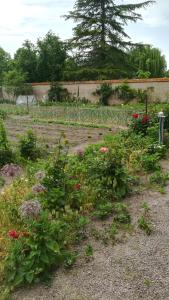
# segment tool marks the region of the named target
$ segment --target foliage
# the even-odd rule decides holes
[[[37,139],[35,134],[34,134],[32,130],[28,130],[26,135],[21,137],[19,143],[19,149],[21,157],[31,160],[36,160],[39,156],[40,158],[40,150],[37,145]]]
[[[77,49],[76,52],[79,59],[83,61],[83,63],[92,66],[104,67],[108,65],[114,65],[115,58],[118,59],[118,64],[120,64],[120,60],[122,60],[124,56],[124,50],[132,44],[124,39],[128,37],[124,30],[124,26],[130,21],[136,22],[137,20],[141,19],[141,15],[135,12],[136,10],[147,6],[153,2],[151,1],[147,1],[137,4],[126,4],[118,5],[114,3],[114,1],[107,0],[95,1],[89,0],[87,3],[83,0],[77,0],[75,3],[74,10],[69,12],[65,19],[71,19],[78,23],[74,28],[74,36],[71,41],[72,48]]]
[[[136,74],[138,75],[136,76],[140,79],[144,79],[142,78],[146,79],[150,78],[151,74],[149,71],[138,70]]]
[[[130,129],[136,133],[137,134],[141,134],[145,135],[147,133],[147,129],[149,128],[151,123],[150,122],[150,116],[146,115],[133,114],[132,117],[131,121],[129,125]]]
[[[62,76],[62,73],[66,57],[66,53],[65,48],[63,43],[55,34],[50,31],[49,31],[43,39],[38,39],[37,44],[37,51],[38,55],[37,64],[38,80],[39,82],[50,81],[50,82],[60,80]]]
[[[17,49],[17,50],[14,56],[15,65],[16,69],[20,71],[24,74],[26,74],[26,82],[30,82],[29,83],[38,81],[37,80],[37,51],[34,45],[28,40],[26,40],[23,44],[21,48]]]
[[[129,71],[124,69],[124,66],[120,68],[120,67],[116,68],[104,67],[100,68],[92,67],[84,67],[78,66],[76,70],[71,69],[71,70],[64,69],[63,74],[63,80],[67,81],[71,81],[92,80],[102,80],[111,79],[109,80],[116,79],[131,77],[129,75]]]
[[[6,133],[5,128],[1,120],[0,123],[0,165],[1,167],[7,163],[9,163],[13,161],[14,157],[11,149],[10,148],[9,142],[8,142]]]
[[[27,283],[29,284],[35,282],[40,277],[44,279],[49,276],[49,271],[55,267],[59,266],[64,260],[65,256],[64,251],[64,233],[63,229],[66,230],[67,224],[59,221],[50,221],[47,214],[42,214],[39,218],[34,220],[30,220],[27,223],[26,232],[19,232],[19,236],[11,242],[11,247],[6,264],[7,283],[14,287]]]
[[[153,184],[157,185],[161,187],[163,187],[167,184],[166,183],[169,179],[169,175],[168,173],[164,173],[161,171],[157,171],[152,175],[150,176],[150,180],[149,178],[151,184]]]
[[[113,208],[113,204],[110,202],[106,202],[106,203],[98,205],[97,210],[96,209],[93,213],[93,216],[98,217],[96,218],[104,219],[110,215],[112,214]]]
[[[4,50],[1,46],[0,49],[0,86],[1,86],[3,81],[4,73],[8,71],[9,67],[9,63],[11,59],[10,55],[5,51]]]
[[[5,87],[8,94],[9,92],[9,96],[11,96],[15,99],[17,96],[22,95],[28,95],[32,94],[32,86],[28,84],[25,84],[26,80],[26,74],[19,71],[15,69],[9,71],[4,74],[4,79],[3,84]]]
[[[143,230],[143,232],[144,230],[146,234],[149,235],[152,233],[152,224],[146,220],[144,216],[141,216],[138,221],[138,224],[139,228]]]
[[[134,74],[138,76],[138,78],[147,78],[147,76],[154,78],[163,77],[165,73],[167,65],[166,60],[164,55],[162,55],[160,50],[149,45],[140,45],[142,46],[138,46],[132,47],[134,48],[129,51],[129,58],[128,56],[129,62],[133,65],[135,69],[135,73]]]
[[[3,120],[7,118],[7,112],[1,109],[0,110],[0,118]]]
[[[98,95],[101,97],[99,98],[100,104],[104,105],[108,105],[109,104],[108,101],[113,92],[113,90],[110,84],[104,83],[102,84],[101,84],[100,88],[98,88],[94,94]]]
[[[128,83],[124,82],[124,83],[118,86],[114,89],[114,94],[118,96],[119,99],[125,101],[123,102],[127,103],[136,98],[137,97],[137,93],[136,89],[132,89],[129,85]]]
[[[146,171],[150,172],[152,171],[156,171],[160,169],[160,166],[158,162],[159,161],[159,157],[158,154],[143,154],[141,158],[142,166]]]
[[[62,102],[66,101],[69,97],[69,94],[66,88],[63,88],[59,83],[55,82],[53,82],[50,87],[50,89],[48,93],[48,99],[53,102]]]
[[[93,256],[93,249],[92,245],[89,244],[89,246],[88,244],[85,250],[85,253],[86,257],[90,257]]]
[[[122,154],[120,150],[117,146],[113,148],[100,147],[102,148],[98,149],[97,150],[98,146],[94,147],[88,149],[88,153],[85,157],[86,161],[85,162],[87,169],[87,173],[88,183],[92,185],[95,190],[96,196],[95,204],[96,206],[102,203],[106,200],[113,198],[114,199],[119,199],[124,197],[127,193],[129,189],[129,177],[125,168],[122,162]]]

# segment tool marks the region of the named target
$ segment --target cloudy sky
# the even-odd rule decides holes
[[[16,49],[20,47],[25,39],[28,39],[35,43],[38,37],[42,37],[50,30],[51,30],[63,39],[71,37],[73,24],[71,21],[66,21],[61,16],[65,14],[73,8],[75,0],[5,0],[0,0],[0,45],[5,51],[9,52],[13,55]],[[165,54],[169,68],[169,41],[168,37],[169,25],[169,0],[157,0],[155,4],[148,8],[140,11],[143,17],[143,21],[129,24],[126,29],[127,33],[129,34],[134,42],[142,42],[149,43],[161,49],[162,53]],[[118,0],[119,3],[139,3],[139,0]]]

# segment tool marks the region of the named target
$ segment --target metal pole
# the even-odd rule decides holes
[[[163,112],[162,111],[158,113],[159,121],[159,144],[163,144],[164,136],[164,125],[165,117]]]

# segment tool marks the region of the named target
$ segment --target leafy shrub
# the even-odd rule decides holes
[[[103,219],[107,217],[111,214],[113,210],[113,206],[111,202],[108,202],[104,204],[100,204],[97,208],[98,209],[93,212],[93,216],[96,216],[98,218]]]
[[[160,169],[160,166],[158,162],[159,161],[159,157],[158,154],[151,154],[153,155],[148,154],[144,154],[141,156],[141,160],[143,168],[147,171],[156,171]]]
[[[137,93],[136,89],[132,89],[129,85],[128,83],[124,83],[118,86],[114,89],[113,93],[118,96],[119,99],[125,101],[123,102],[127,103],[136,98],[137,97]]]
[[[62,102],[68,99],[69,98],[69,94],[66,88],[63,88],[59,83],[55,82],[54,81],[51,85],[50,89],[48,93],[48,97],[50,101],[55,102]]]
[[[7,112],[3,111],[5,110],[0,109],[0,119],[4,120],[4,118],[5,120],[7,116]]]
[[[21,137],[20,141],[19,142],[19,148],[21,157],[23,157],[23,158],[35,161],[40,155],[40,150],[37,145],[37,140],[36,136],[33,132],[32,130],[29,130],[25,136]]]
[[[67,224],[57,221],[51,221],[46,214],[42,214],[38,219],[33,220],[29,220],[27,223],[26,231],[17,233],[13,232],[14,233],[10,232],[10,236],[13,240],[11,244],[11,248],[6,262],[6,266],[7,282],[10,286],[15,287],[22,285],[26,283],[30,284],[36,281],[40,278],[46,278],[49,276],[49,272],[53,267],[57,267],[64,262],[65,258],[64,247],[64,234],[63,227],[66,233]]]
[[[113,90],[110,84],[104,83],[102,84],[101,84],[100,88],[98,88],[94,94],[98,95],[101,97],[99,98],[100,104],[104,105],[108,105],[108,101],[113,92]]]
[[[1,120],[0,125],[0,166],[2,166],[13,161],[14,160],[14,156],[11,149],[10,150],[9,142],[8,142],[6,133],[5,128]]]
[[[150,117],[147,115],[142,116],[142,115],[137,114],[133,114],[132,117],[130,124],[130,129],[136,133],[139,134],[143,134],[144,136],[147,132],[147,130],[151,123],[150,122]]]
[[[88,149],[85,156],[86,176],[87,183],[91,185],[93,190],[95,193],[95,201],[94,201],[96,208],[98,204],[103,204],[111,199],[119,199],[125,196],[129,189],[129,177],[125,168],[122,162],[122,154],[120,150],[117,146],[113,149],[105,147],[101,147],[101,149],[99,145],[98,146],[94,146]]]

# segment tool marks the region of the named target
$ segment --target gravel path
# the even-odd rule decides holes
[[[135,228],[131,235],[127,235],[122,241],[114,246],[110,245],[106,246],[100,241],[93,241],[94,255],[94,259],[86,264],[85,259],[79,259],[74,267],[70,270],[65,271],[61,269],[55,274],[50,287],[39,285],[30,289],[19,290],[12,299],[21,300],[107,300],[165,300],[169,299],[169,186],[167,186],[165,194],[147,191],[131,197],[125,201],[129,204],[133,222],[135,224]],[[150,217],[154,228],[153,232],[150,236],[146,236],[141,230],[137,228],[137,221],[143,211],[141,205],[145,200],[151,208]]]

